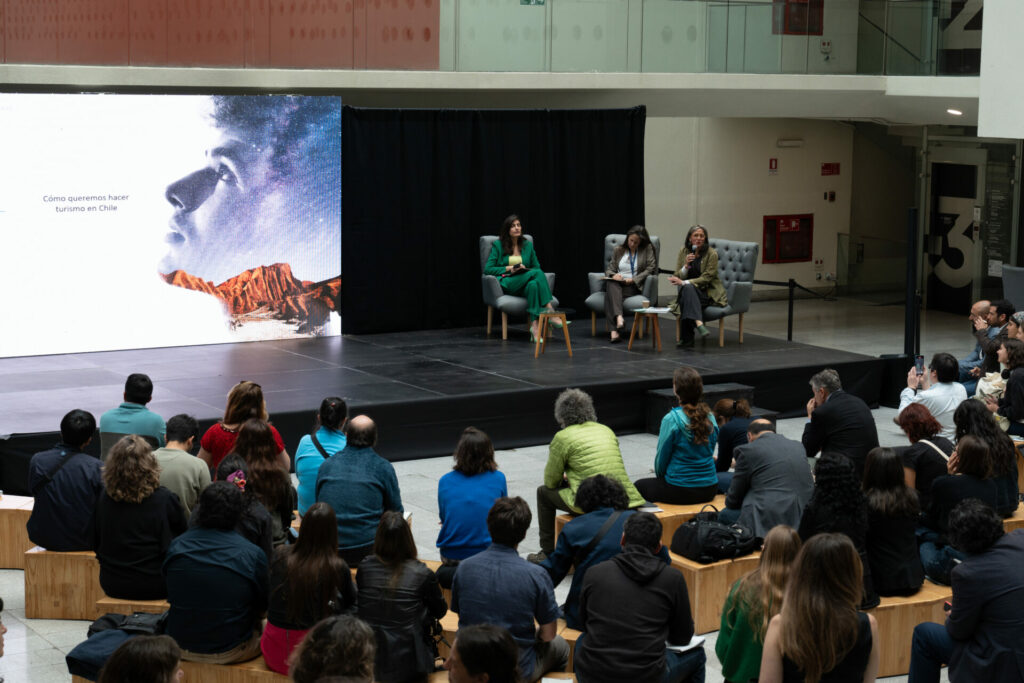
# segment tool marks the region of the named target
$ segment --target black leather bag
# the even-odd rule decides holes
[[[728,525],[718,522],[718,510],[712,505],[705,505],[696,516],[679,527],[673,535],[670,549],[675,553],[703,564],[708,564],[716,561],[744,556],[760,549],[763,539],[754,535],[751,529],[738,524]]]

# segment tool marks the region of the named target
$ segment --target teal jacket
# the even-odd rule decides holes
[[[667,413],[661,424],[655,462],[655,473],[657,477],[672,485],[685,488],[699,488],[714,485],[718,482],[713,455],[719,432],[717,424],[711,419],[712,430],[707,443],[695,445],[689,425],[689,418],[681,407],[676,407]]]

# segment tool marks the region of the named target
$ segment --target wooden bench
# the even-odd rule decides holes
[[[683,574],[687,585],[691,611],[694,620],[696,633],[701,634],[719,630],[724,604],[733,583],[757,567],[760,559],[760,551],[739,558],[724,560],[708,564],[702,564],[670,552],[672,566]]]
[[[571,673],[555,672],[550,672],[544,675],[545,679],[565,680],[574,681],[576,680],[575,675]],[[428,683],[447,683],[448,679],[448,671],[439,671],[428,675]]]
[[[0,569],[24,569],[24,553],[35,545],[28,538],[26,525],[31,514],[34,501],[33,497],[17,496],[5,494],[0,497]]]
[[[286,676],[270,670],[261,656],[251,661],[228,665],[219,665],[182,661],[180,665],[185,674],[184,680],[190,683],[287,683],[290,679]],[[88,683],[87,679],[72,675],[72,683]]]
[[[1008,533],[1018,529],[1024,529],[1024,503],[1020,503],[1012,516],[1003,520],[1003,524],[1005,532]]]
[[[123,614],[129,616],[134,613],[139,612],[155,614],[159,614],[169,610],[170,604],[165,600],[124,600],[104,596],[96,602],[95,607],[97,615],[103,615],[109,613]]]
[[[24,574],[25,616],[31,619],[41,619],[92,620],[100,616],[96,611],[98,602],[104,595],[99,584],[99,563],[92,551],[66,552],[47,551],[37,546],[24,553]]]
[[[662,541],[665,546],[670,546],[675,531],[686,522],[693,518],[706,505],[712,505],[719,510],[725,508],[725,494],[720,494],[708,503],[689,505],[676,505],[661,503],[656,503],[662,511],[653,514],[661,521],[663,530]],[[563,528],[574,516],[570,514],[561,514],[555,517],[555,524],[556,542]]]
[[[913,631],[917,624],[924,622],[933,622],[941,624],[945,622],[943,603],[951,598],[952,592],[950,587],[938,585],[926,580],[919,592],[912,596],[902,597],[883,597],[879,606],[867,611],[877,619],[880,650],[879,678],[908,674],[909,668]]]
[[[557,623],[556,632],[566,640],[569,646],[569,657],[567,667],[569,673],[573,672],[573,660],[575,645],[582,632],[568,627],[563,619],[559,619]],[[445,638],[450,645],[454,640],[458,630],[459,614],[450,611],[440,620]],[[442,642],[439,647],[440,655],[446,659],[449,654],[449,648]]]

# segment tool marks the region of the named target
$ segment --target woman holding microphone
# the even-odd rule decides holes
[[[689,229],[684,246],[678,254],[676,272],[667,279],[672,284],[680,287],[677,298],[677,315],[681,320],[680,342],[676,345],[682,348],[694,347],[694,330],[703,337],[710,334],[703,322],[703,311],[708,305],[725,306],[727,302],[727,296],[718,274],[718,253],[709,246],[707,229],[700,225],[694,225]]]

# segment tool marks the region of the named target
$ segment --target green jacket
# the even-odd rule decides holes
[[[749,622],[748,613],[749,606],[737,596],[739,584],[738,580],[733,586],[726,600],[722,613],[720,630],[716,641],[715,650],[722,667],[722,674],[725,679],[731,681],[748,681],[759,677],[763,646],[763,640],[759,639]]]
[[[497,276],[503,275],[506,271],[505,269],[509,264],[509,255],[504,254],[500,239],[493,243],[491,252],[486,263],[484,270],[485,274]],[[541,269],[532,243],[523,237],[520,241],[520,253],[522,260],[524,266],[529,269]]]
[[[727,306],[727,294],[718,274],[718,268],[719,258],[717,252],[709,246],[701,265],[701,272],[699,277],[690,279],[690,284],[706,291],[711,303],[717,306]],[[687,279],[685,272],[685,258],[689,251],[684,247],[678,253],[675,275],[683,280]]]
[[[565,473],[569,487],[558,489],[563,500],[577,515],[583,512],[575,506],[575,495],[581,482],[591,476],[602,474],[622,484],[628,496],[630,508],[638,507],[645,501],[627,475],[619,448],[617,437],[611,429],[596,422],[587,422],[567,427],[556,433],[549,447],[549,456],[544,475],[544,486],[556,490],[561,484]]]

